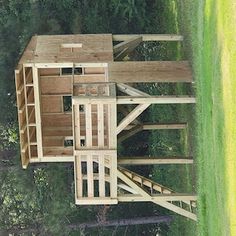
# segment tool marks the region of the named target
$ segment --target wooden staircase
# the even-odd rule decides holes
[[[132,193],[137,199],[137,193],[140,194],[140,201],[146,200],[142,196],[146,195],[146,198],[149,194],[149,199],[153,202],[177,213],[197,221],[196,210],[196,197],[192,195],[187,195],[179,194],[174,191],[173,190],[153,181],[149,179],[122,167],[118,167],[118,171],[121,175],[117,175],[125,182],[131,187],[126,186],[126,188],[122,185],[117,185],[127,191]],[[128,182],[126,178],[126,180],[122,177],[121,177],[122,174],[135,184],[137,186],[136,190],[134,184],[132,187]],[[130,194],[123,194],[120,200],[124,200],[126,195],[130,199]],[[164,197],[165,197],[170,200],[167,201],[163,201]],[[167,196],[173,196],[173,201],[172,198]],[[163,196],[162,200],[161,198],[161,196]],[[138,186],[140,189],[138,190]],[[159,201],[158,198],[161,200]]]

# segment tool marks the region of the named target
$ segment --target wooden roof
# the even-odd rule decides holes
[[[75,35],[55,35],[33,36],[30,41],[23,54],[20,60],[19,64],[30,63],[54,63],[73,62],[79,63],[88,62],[109,62],[113,61],[113,55],[112,34],[98,34],[100,35],[93,34],[85,35],[77,34]]]

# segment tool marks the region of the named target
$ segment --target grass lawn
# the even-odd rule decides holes
[[[236,110],[234,105],[236,104],[236,98],[233,93],[236,88],[236,40],[235,42],[236,29],[235,25],[236,19],[236,4],[234,0],[214,0],[202,1],[176,0],[178,7],[180,30],[186,35],[186,51],[192,62],[197,88],[197,143],[198,143],[196,155],[198,166],[199,223],[198,227],[199,235],[236,235],[236,164],[235,160],[236,148]]]

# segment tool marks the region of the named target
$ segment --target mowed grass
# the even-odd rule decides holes
[[[198,193],[199,197],[198,204],[199,213],[198,214],[199,220],[198,227],[199,235],[236,235],[236,166],[235,162],[236,158],[236,97],[233,92],[236,88],[236,40],[235,42],[236,29],[235,25],[236,19],[236,4],[234,0],[214,0],[202,1],[176,0],[180,17],[179,22],[181,26],[181,31],[186,35],[186,51],[192,63],[197,86],[197,151],[196,153],[198,165]]]

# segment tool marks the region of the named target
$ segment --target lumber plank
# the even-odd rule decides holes
[[[183,36],[182,35],[172,34],[126,34],[114,34],[112,35],[113,41],[122,41],[129,40],[134,37],[142,37],[142,41],[181,41],[183,40]]]
[[[122,120],[117,127],[116,132],[117,135],[128,125],[134,120],[146,109],[150,106],[150,103],[146,103],[148,104],[141,104],[137,106]],[[124,104],[122,99],[121,101],[120,99],[120,102],[122,101],[122,103],[119,103],[117,104]]]
[[[93,160],[92,155],[87,155],[87,183],[88,193],[88,197],[94,197],[94,185],[93,170]]]
[[[196,101],[195,97],[187,96],[145,96],[147,97],[141,96],[118,96],[117,99],[117,104],[142,104],[140,105],[147,104],[147,105],[154,104],[181,104],[196,103]]]
[[[105,170],[104,155],[99,155],[99,164],[98,162],[99,168],[99,172],[98,170],[99,174],[99,197],[105,197]]]
[[[109,82],[124,83],[137,83],[141,82],[145,83],[162,82],[185,82],[192,83],[192,73],[190,65],[187,61],[128,61],[124,62],[113,62],[108,64],[108,68]]]
[[[193,159],[188,157],[187,158],[171,157],[173,158],[167,157],[168,158],[158,157],[139,157],[133,156],[135,157],[119,157],[118,162],[119,165],[146,165],[165,164],[193,164]]]
[[[104,147],[104,105],[102,104],[98,104],[97,107],[98,108],[97,113],[97,118],[98,134],[98,146],[99,148]]]
[[[87,148],[90,147],[92,147],[92,120],[91,113],[92,107],[91,109],[91,104],[86,104],[85,107],[85,111],[86,127],[86,141],[85,139],[86,144],[85,144]]]

